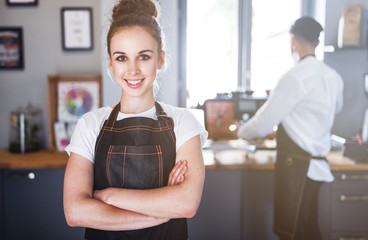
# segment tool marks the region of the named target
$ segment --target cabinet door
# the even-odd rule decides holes
[[[200,206],[195,217],[191,219],[188,219],[189,239],[193,240],[212,239],[229,239],[236,240],[240,239],[241,201],[241,170],[206,170],[205,182]]]
[[[63,211],[63,199],[62,201],[64,169],[51,170],[8,170],[4,171],[4,204],[5,226],[5,239],[10,240],[25,239],[29,240],[50,239],[83,239],[83,229],[79,228],[70,228],[66,223]]]
[[[278,237],[273,232],[273,218],[274,180],[274,171],[266,170],[248,170],[244,172],[242,182],[242,218],[243,216],[241,229],[242,235],[242,239],[259,239],[278,240]]]
[[[336,180],[332,183],[331,204],[331,231],[347,236],[349,236],[349,232],[363,232],[366,234],[367,230],[368,216],[368,171],[345,171],[335,173]]]
[[[4,193],[3,190],[3,172],[4,171],[0,170],[0,239],[4,239],[5,238],[4,233],[4,217],[3,200]]]

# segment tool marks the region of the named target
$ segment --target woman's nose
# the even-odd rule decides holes
[[[129,63],[128,70],[129,73],[133,75],[139,74],[140,72],[140,68],[138,63],[134,61],[134,62]]]

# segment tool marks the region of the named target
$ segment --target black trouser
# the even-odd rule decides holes
[[[300,212],[297,224],[295,240],[322,240],[322,238],[319,226],[319,216],[318,212],[319,194],[320,188],[323,182],[316,181],[310,180],[312,179],[307,178],[304,189],[303,193],[302,200],[300,207]],[[283,238],[279,238],[282,240]]]

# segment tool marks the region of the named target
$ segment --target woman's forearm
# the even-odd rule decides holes
[[[169,186],[161,188],[145,190],[124,189],[112,188],[107,189],[104,193],[103,201],[120,209],[128,209],[143,214],[161,218],[190,218],[194,216],[199,206],[201,195],[201,193],[196,193],[184,190],[182,185],[177,185],[175,186]]]
[[[68,225],[77,227],[85,227],[103,230],[117,231],[122,230],[135,230],[155,226],[168,221],[169,219],[158,218],[134,212],[128,210],[120,209],[91,198],[83,197],[70,204],[66,203],[64,206],[65,214]]]
[[[151,216],[167,218],[190,218],[194,216],[199,206],[204,182],[205,168],[204,169],[202,154],[199,142],[199,136],[197,136],[185,143],[179,150],[177,154],[177,159],[180,160],[186,159],[188,161],[187,166],[188,169],[185,175],[185,180],[179,185],[168,186],[160,188],[145,190],[110,188],[94,192],[94,197],[106,203],[122,209],[128,210]]]
[[[64,212],[68,225],[73,226],[77,226],[93,228],[103,230],[131,230],[144,228],[158,225],[168,220],[169,219],[157,218],[127,210],[117,208],[92,198],[93,174],[93,164],[87,159],[79,155],[72,153],[67,164],[64,180],[64,191],[63,196]]]

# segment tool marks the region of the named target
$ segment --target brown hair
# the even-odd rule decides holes
[[[112,20],[107,37],[107,50],[110,57],[110,43],[113,36],[117,31],[123,27],[138,26],[145,28],[156,40],[158,44],[158,49],[160,53],[163,48],[163,42],[162,31],[160,26],[157,20],[159,16],[159,7],[155,0],[121,0],[113,9]]]

